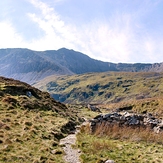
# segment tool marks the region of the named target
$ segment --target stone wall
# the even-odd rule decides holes
[[[156,133],[159,133],[163,131],[163,120],[155,118],[152,114],[148,113],[149,114],[137,114],[126,112],[115,112],[111,113],[105,114],[100,114],[94,118],[89,121],[90,123],[91,131],[94,132],[96,128],[96,126],[105,123],[115,125],[113,124],[119,125],[119,127],[127,126],[128,127],[141,127],[148,128],[152,130]]]

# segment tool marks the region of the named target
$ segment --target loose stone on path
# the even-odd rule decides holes
[[[60,140],[60,145],[65,145],[63,148],[63,149],[65,153],[64,160],[69,163],[80,163],[79,156],[80,156],[80,152],[79,149],[76,149],[72,148],[72,145],[75,145],[76,141],[76,134],[71,134],[66,137]]]

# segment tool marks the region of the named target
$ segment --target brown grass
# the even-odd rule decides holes
[[[141,129],[137,129],[125,127],[121,128],[117,125],[111,126],[103,124],[97,128],[95,133],[94,134],[90,134],[90,128],[89,123],[88,125],[82,126],[81,131],[77,136],[77,143],[82,152],[81,157],[82,163],[104,163],[109,159],[119,163],[146,163],[144,162],[152,163],[156,162],[158,163],[162,163],[163,157],[162,152],[163,154],[163,141],[162,143],[163,134],[155,134],[149,130],[147,128],[146,130],[142,128]]]
[[[150,128],[146,127],[136,127],[124,126],[120,126],[116,124],[112,125],[108,123],[104,122],[101,124],[96,126],[94,133],[95,135],[100,136],[107,136],[112,139],[118,139],[122,140],[137,141],[154,142],[156,143],[163,144],[163,132],[162,132],[158,134],[154,133]]]

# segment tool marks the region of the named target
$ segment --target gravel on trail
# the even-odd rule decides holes
[[[66,137],[60,140],[60,145],[64,145],[63,148],[63,149],[65,153],[64,160],[69,163],[80,163],[79,157],[80,155],[80,150],[78,149],[73,148],[72,145],[75,145],[76,141],[76,134],[71,134]]]

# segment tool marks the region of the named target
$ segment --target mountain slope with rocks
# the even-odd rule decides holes
[[[82,105],[65,105],[52,99],[49,93],[41,91],[25,83],[16,80],[0,77],[0,162],[51,162],[64,163],[66,159],[71,162],[79,161],[76,152],[80,155],[81,162],[106,162],[110,161],[121,162],[133,162],[133,160],[137,162],[161,162],[162,158],[162,125],[163,105],[161,94],[162,85],[160,84],[162,79],[161,73],[134,73],[116,73],[111,72],[98,74],[98,78],[102,76],[108,82],[107,78],[108,75],[113,82],[115,77],[117,82],[118,80],[123,82],[115,83],[128,87],[125,82],[128,82],[131,77],[140,82],[142,77],[144,81],[142,87],[139,83],[140,89],[144,87],[152,90],[156,98],[151,98],[141,99],[137,101],[126,100],[126,105],[123,101],[121,102],[100,105],[93,105],[101,109],[100,113],[89,110],[89,108]],[[155,132],[148,131],[140,128],[136,129],[134,124],[139,125],[143,122],[152,125],[154,124],[156,128]],[[90,117],[94,118],[80,126],[80,131],[77,135],[77,144],[74,144],[76,138],[73,134],[75,129],[75,125],[80,124],[86,118],[90,119]],[[134,128],[125,128],[123,124],[128,125],[133,124]],[[113,124],[118,124],[122,122],[122,128],[118,128]],[[97,86],[93,87],[91,85],[90,89],[97,89]],[[85,74],[85,78],[92,74]],[[94,132],[90,135],[90,128]],[[71,144],[73,144],[73,148],[74,152],[72,152]],[[66,139],[61,139],[70,134]],[[63,76],[61,81],[65,82]],[[104,84],[101,80],[99,84]],[[87,83],[86,79],[83,86]],[[156,119],[152,114],[158,117]],[[69,85],[74,83],[68,82]],[[92,81],[96,80],[92,77]],[[110,136],[106,134],[110,132]],[[59,144],[59,141],[64,143]],[[160,96],[157,95],[159,91]],[[157,88],[157,91],[153,91]],[[113,110],[117,112],[111,112]]]

